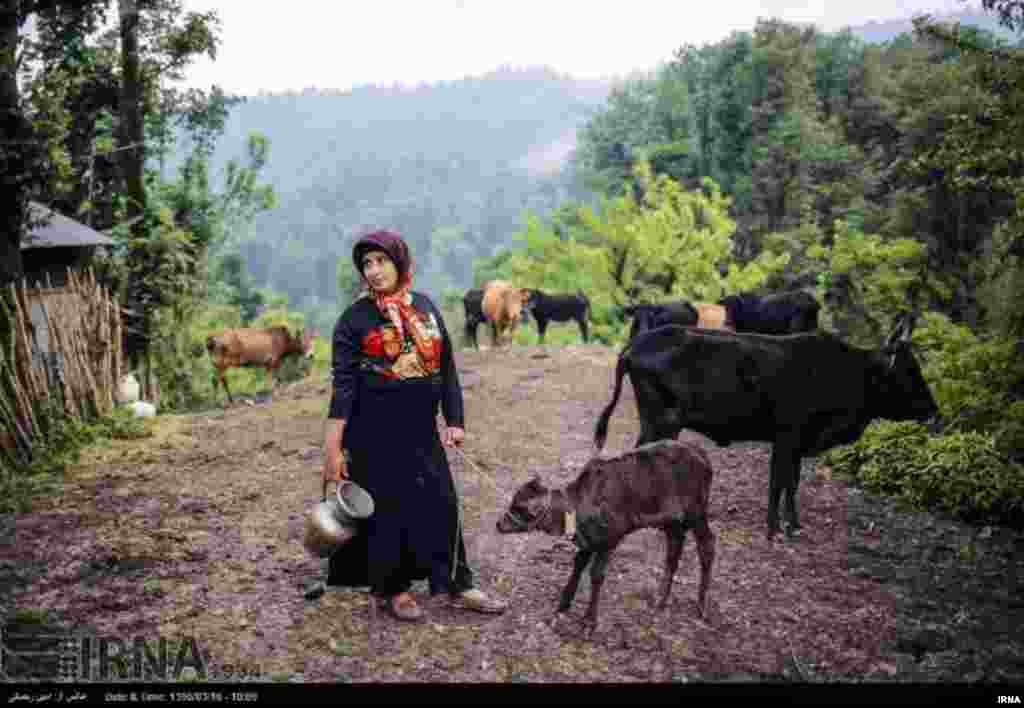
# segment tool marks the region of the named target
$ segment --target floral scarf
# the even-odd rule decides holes
[[[435,356],[434,341],[427,333],[422,322],[412,304],[409,279],[407,275],[401,279],[399,288],[393,294],[387,295],[370,292],[372,297],[381,313],[385,315],[395,327],[398,333],[397,342],[392,346],[385,345],[385,353],[394,360],[401,352],[401,344],[404,340],[406,332],[410,335],[423,361],[431,361]]]
[[[380,312],[389,319],[398,332],[397,342],[385,344],[385,353],[393,360],[399,357],[406,333],[410,335],[421,358],[425,362],[433,361],[437,355],[433,339],[429,336],[412,304],[411,290],[412,278],[412,258],[404,241],[396,234],[386,231],[376,231],[362,238],[355,244],[353,255],[358,271],[362,274],[361,256],[368,250],[381,250],[388,254],[395,265],[399,275],[398,287],[393,293],[385,295],[376,292],[366,283],[369,295],[375,302]]]

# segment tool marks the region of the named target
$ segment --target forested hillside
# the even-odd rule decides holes
[[[787,261],[775,276],[753,274],[742,283],[750,287],[756,279],[778,285],[822,286],[819,295],[838,299],[832,315],[857,315],[871,332],[878,329],[877,318],[909,305],[908,298],[970,324],[1020,321],[1007,300],[1015,290],[1005,257],[1019,241],[1019,181],[1023,162],[1002,122],[1019,116],[1017,65],[999,58],[1006,43],[986,31],[965,27],[954,37],[951,26],[935,25],[881,44],[868,44],[850,32],[826,33],[773,20],[761,20],[752,32],[738,32],[712,45],[683,47],[656,75],[615,87],[606,106],[581,132],[574,167],[596,191],[613,197],[597,220],[605,228],[615,220],[614,210],[627,204],[651,210],[650,176],[636,174],[639,163],[648,163],[653,176],[668,178],[686,190],[709,191],[709,177],[728,199],[730,249],[715,261],[721,272],[771,256]],[[653,248],[668,237],[681,243],[701,226],[701,218],[680,223],[667,234],[656,228],[634,230],[631,241],[615,245],[591,224],[564,210],[566,223],[551,222],[548,234],[573,226],[579,241],[613,252],[614,274],[603,288],[626,295],[653,286],[652,294],[714,297],[741,284],[737,280],[711,283],[676,276],[706,256],[689,249]],[[528,262],[518,264],[520,277],[532,277]],[[762,261],[768,271],[780,264]]]
[[[215,175],[231,158],[239,158],[249,132],[256,131],[269,139],[269,159],[261,176],[278,194],[278,206],[259,215],[240,240],[240,249],[255,285],[286,293],[292,306],[336,316],[338,260],[348,276],[352,238],[366,226],[393,226],[409,239],[419,261],[417,286],[439,297],[446,287],[468,287],[474,258],[492,256],[499,246],[509,244],[525,209],[544,213],[564,200],[581,196],[561,169],[561,159],[574,145],[576,131],[604,101],[610,83],[577,81],[543,69],[503,69],[481,77],[415,87],[361,87],[346,92],[309,89],[291,94],[255,96],[233,108],[210,166]]]
[[[250,279],[243,288],[267,287],[287,295],[290,303],[324,326],[336,308],[339,275],[344,289],[349,285],[348,255],[354,235],[369,226],[392,226],[408,237],[420,259],[418,286],[435,295],[472,285],[474,260],[493,256],[526,229],[524,210],[540,216],[596,194],[615,193],[642,152],[655,170],[693,186],[711,176],[732,201],[729,215],[736,219],[735,256],[749,261],[772,235],[815,226],[828,241],[837,227],[902,235],[974,244],[1001,214],[998,205],[972,227],[974,234],[933,235],[908,221],[907,202],[891,203],[896,194],[923,196],[919,177],[911,177],[903,160],[958,102],[973,100],[954,86],[961,68],[956,51],[929,48],[913,37],[910,19],[871,23],[836,34],[771,22],[702,47],[684,47],[653,76],[622,81],[579,81],[542,68],[502,69],[483,76],[410,88],[366,86],[346,91],[310,88],[282,94],[261,93],[232,108],[211,161],[211,173],[222,172],[229,158],[240,158],[248,135],[255,131],[269,139],[269,158],[260,174],[277,192],[276,208],[258,213],[248,230],[238,230],[219,255],[237,253]],[[992,15],[968,13],[944,19],[979,27],[985,42],[1003,42],[1014,35]],[[950,283],[963,310],[974,318],[972,283]],[[933,213],[928,218],[948,221],[949,214]],[[574,156],[579,132],[584,150]],[[932,249],[933,258],[955,257]],[[946,203],[933,189],[929,198]]]

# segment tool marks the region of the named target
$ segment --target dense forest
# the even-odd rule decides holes
[[[767,284],[805,286],[825,283],[822,293],[848,305],[877,330],[873,317],[906,304],[928,305],[974,327],[998,322],[1007,331],[1020,331],[1019,309],[1008,301],[1017,291],[1012,256],[1019,252],[1021,152],[1004,131],[1017,114],[1017,56],[999,36],[978,28],[920,22],[914,34],[901,34],[882,44],[866,43],[850,31],[826,33],[773,20],[761,20],[754,29],[702,47],[685,46],[653,76],[629,81],[613,90],[606,107],[582,129],[572,168],[597,193],[610,200],[597,220],[607,227],[615,208],[632,204],[650,212],[649,179],[662,176],[692,193],[721,191],[728,201],[719,212],[731,243],[717,264],[720,270],[756,264],[778,271]],[[675,277],[686,264],[685,251],[649,252],[666,234],[651,228],[646,252],[636,243],[636,259],[646,259],[638,284],[657,286],[653,293],[716,298],[722,289],[694,287],[692,278]],[[565,204],[535,235],[574,233],[578,242],[614,251],[614,239]],[[629,257],[623,245],[615,255],[611,286],[628,295]],[[671,237],[697,231],[710,212],[703,206],[688,228],[681,221]],[[635,174],[639,163],[649,166],[650,175]],[[529,280],[529,267],[522,263],[517,272]]]

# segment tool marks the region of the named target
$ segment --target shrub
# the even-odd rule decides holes
[[[998,434],[1002,428],[1018,428],[1024,425],[1024,408],[1013,406],[1013,391],[1020,390],[1024,380],[1024,362],[1017,354],[1016,341],[1007,337],[997,337],[987,340],[980,340],[966,327],[952,323],[943,315],[930,312],[925,315],[923,325],[914,332],[914,342],[924,350],[923,374],[931,387],[942,415],[949,423],[949,429],[959,431],[990,431]]]
[[[856,443],[831,449],[821,458],[838,473],[861,478],[871,491],[887,494],[898,494],[909,476],[911,464],[916,452],[928,442],[928,430],[919,423],[911,421],[878,421],[868,427]]]
[[[1024,462],[1024,399],[1013,402],[1006,410],[1004,419],[996,426],[995,437],[997,451],[1016,462]]]
[[[935,506],[971,520],[1014,521],[1024,509],[1024,467],[1010,462],[996,450],[994,435],[975,432],[957,432],[931,438],[925,448],[916,455],[918,462],[914,473],[903,491],[903,497],[919,508]]]
[[[1018,523],[1024,509],[1024,467],[1009,460],[999,451],[994,434],[974,431],[952,432],[937,436],[930,435],[924,426],[915,422],[880,421],[871,425],[857,442],[830,450],[821,458],[837,472],[859,477],[868,491],[894,496],[919,509],[938,508],[972,521]]]

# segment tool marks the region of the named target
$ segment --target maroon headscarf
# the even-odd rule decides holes
[[[380,312],[392,322],[399,334],[400,343],[406,331],[410,333],[421,355],[428,360],[436,356],[433,344],[412,307],[410,290],[413,266],[413,260],[407,245],[398,234],[385,230],[377,230],[358,239],[353,248],[353,257],[355,264]],[[375,292],[364,276],[362,259],[365,253],[372,250],[380,250],[387,254],[395,265],[398,272],[398,284],[395,291],[387,295]]]
[[[413,259],[406,243],[398,234],[387,230],[377,230],[357,239],[353,249],[353,257],[357,270],[364,279],[362,259],[367,251],[374,250],[384,251],[390,258],[395,265],[399,276],[398,288],[410,286],[413,267]]]

